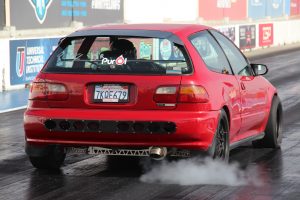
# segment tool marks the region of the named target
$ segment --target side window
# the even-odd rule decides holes
[[[245,58],[235,45],[227,38],[220,33],[214,30],[211,30],[211,32],[217,40],[223,49],[230,63],[234,73],[237,75],[246,76],[251,76],[253,75],[252,70],[249,66],[249,65]]]
[[[229,64],[224,53],[219,45],[216,41],[211,35],[211,34],[206,31],[202,31],[193,35],[189,38],[191,42],[198,52],[209,69],[216,72],[226,74],[232,74],[232,72]]]

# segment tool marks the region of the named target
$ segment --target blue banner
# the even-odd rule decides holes
[[[284,2],[285,6],[285,9],[284,14],[290,16],[291,14],[291,0],[285,0],[285,4]]]
[[[267,0],[268,2],[267,7],[267,11],[266,15],[272,17],[272,18],[277,17],[282,17],[284,14],[285,9],[283,3],[284,5],[284,0]]]
[[[267,6],[266,4],[267,0],[248,0],[248,17],[254,19],[262,19],[266,17],[266,10]]]
[[[259,19],[263,19],[267,17],[281,17],[285,15],[290,13],[289,4],[290,6],[290,0],[248,0],[248,17],[254,19],[254,20]]]
[[[10,43],[10,84],[13,85],[24,84],[29,83],[33,80],[44,65],[48,58],[55,49],[60,38],[44,38],[42,39],[16,40],[11,40]]]

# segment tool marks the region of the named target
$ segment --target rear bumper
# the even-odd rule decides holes
[[[33,145],[41,145],[58,144],[66,146],[90,146],[113,147],[124,147],[135,148],[157,146],[170,147],[184,149],[207,150],[211,145],[217,126],[220,111],[197,112],[169,111],[162,111],[158,110],[150,111],[106,110],[76,109],[28,109],[24,115],[24,126],[26,138],[26,142]],[[86,132],[74,131],[50,130],[45,127],[44,122],[49,119],[82,120],[111,121],[135,121],[158,122],[173,122],[176,126],[176,131],[170,134],[120,133],[94,132],[84,131]]]

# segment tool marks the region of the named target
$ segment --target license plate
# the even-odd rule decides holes
[[[129,86],[127,85],[108,84],[102,84],[104,85],[95,85],[94,97],[94,101],[97,102],[120,103],[127,102],[129,101]]]

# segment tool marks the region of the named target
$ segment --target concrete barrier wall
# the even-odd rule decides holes
[[[9,83],[7,83],[7,80],[9,80],[9,75],[10,77],[9,71],[6,71],[10,69],[9,64],[9,40],[5,39],[1,40],[0,41],[0,53],[1,57],[0,62],[0,92],[4,90],[2,89],[6,89],[5,86],[9,86]]]
[[[217,26],[214,28],[218,29],[226,35],[226,31],[230,28],[234,28],[234,41],[236,45],[244,51],[250,51],[262,48],[265,48],[279,46],[296,43],[300,43],[300,20],[279,21],[273,22],[248,23],[233,25]],[[255,27],[255,44],[253,47],[245,48],[241,45],[240,40],[242,36],[241,34],[240,27],[250,26]],[[265,39],[262,45],[259,41]],[[273,40],[269,42],[267,41],[272,39]],[[259,27],[262,26],[262,28]]]
[[[291,43],[300,42],[300,20],[294,20],[290,21],[285,21],[275,22],[274,25],[274,33],[275,37],[274,44],[279,45],[289,44]]]
[[[281,46],[300,42],[300,19],[296,20],[285,21],[269,22],[259,22],[220,26],[215,26],[216,29],[218,29],[230,38],[243,51],[254,51],[258,49],[264,48],[268,48],[277,46]],[[1,57],[0,62],[0,91],[5,90],[9,90],[21,88],[24,88],[24,84],[11,84],[12,76],[16,76],[16,72],[17,60],[16,52],[19,46],[20,46],[21,51],[24,46],[27,48],[31,42],[32,44],[33,39],[37,40],[39,38],[28,38],[26,39],[4,39],[0,40],[0,53]],[[44,61],[46,61],[51,52],[51,49],[49,50],[50,43],[44,42],[49,40],[49,38],[41,38],[40,47],[44,45],[47,50],[44,56]],[[55,45],[50,37],[52,47]],[[56,36],[57,41],[59,37],[63,37],[63,35],[59,36]],[[189,16],[191,20],[193,16]],[[15,61],[11,59],[15,57]],[[10,67],[10,64],[15,65]],[[23,43],[22,45],[20,42],[21,40]]]

